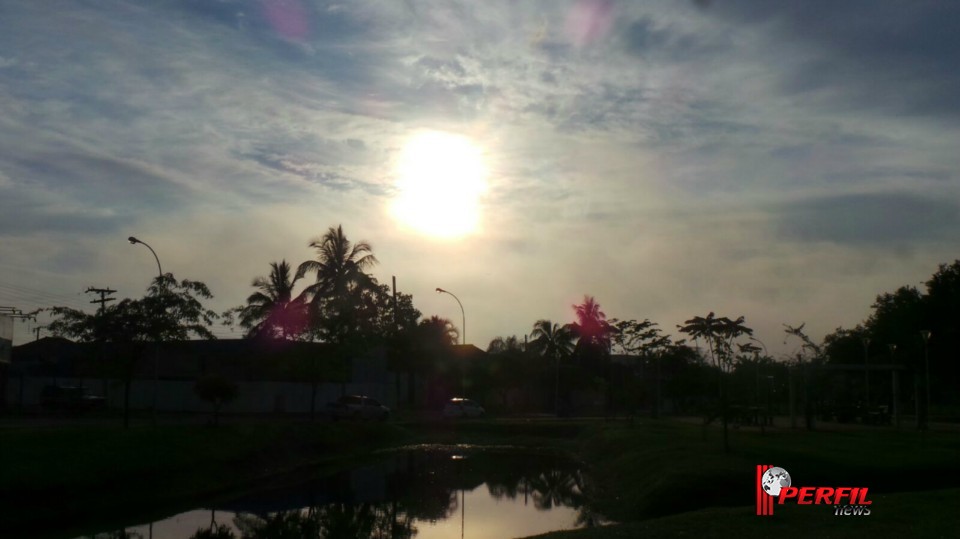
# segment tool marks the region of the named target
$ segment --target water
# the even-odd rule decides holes
[[[419,448],[393,453],[376,462],[331,475],[307,481],[287,481],[264,490],[179,513],[151,523],[137,523],[114,531],[82,536],[86,538],[198,539],[207,538],[265,539],[310,537],[319,538],[435,539],[476,539],[522,537],[546,532],[602,524],[602,518],[591,510],[589,502],[590,484],[580,465],[560,457],[466,448]]]

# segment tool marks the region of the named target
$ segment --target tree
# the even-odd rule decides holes
[[[615,329],[607,322],[605,313],[600,310],[600,306],[592,296],[585,296],[582,304],[572,306],[577,320],[573,324],[574,331],[578,339],[577,348],[587,355],[609,355],[611,336],[615,333]]]
[[[208,375],[196,380],[194,387],[194,391],[200,399],[211,404],[213,408],[213,426],[219,426],[219,413],[222,406],[236,399],[238,391],[237,385],[233,382],[219,375]]]
[[[644,319],[641,323],[634,320],[622,320],[612,319],[611,324],[616,331],[613,336],[613,341],[621,353],[638,356],[639,364],[642,369],[648,361],[653,360],[655,369],[654,376],[655,383],[652,413],[654,418],[659,417],[661,380],[660,355],[671,343],[670,337],[662,335],[657,323]]]
[[[487,352],[490,354],[497,354],[513,352],[523,352],[523,347],[516,335],[515,335],[504,338],[499,336],[492,339],[487,348]]]
[[[437,350],[442,348],[456,345],[459,339],[459,332],[452,322],[448,319],[434,315],[419,322],[417,331],[418,335],[418,342],[421,348],[432,350]]]
[[[742,315],[735,320],[725,317],[717,318],[712,311],[705,317],[697,316],[684,322],[684,326],[678,326],[680,332],[686,333],[696,339],[703,337],[708,343],[712,360],[718,371],[718,383],[721,405],[721,414],[723,426],[723,440],[724,452],[729,452],[728,433],[728,416],[727,397],[724,388],[724,374],[733,366],[733,341],[744,334],[752,336],[752,330],[744,325],[745,319]]]
[[[612,412],[613,404],[613,390],[611,384],[611,365],[610,358],[611,336],[615,334],[615,329],[607,322],[605,313],[600,310],[600,306],[592,296],[585,296],[582,304],[572,306],[575,313],[576,320],[573,324],[574,331],[577,336],[577,342],[574,353],[579,359],[581,364],[594,372],[594,378],[604,388],[605,398],[605,409],[608,414]]]
[[[304,333],[308,326],[308,318],[305,297],[293,297],[294,287],[301,275],[291,276],[291,266],[284,259],[280,263],[270,262],[271,271],[268,277],[256,277],[250,284],[258,290],[247,298],[246,305],[235,309],[239,316],[241,326],[247,330],[246,337],[250,338],[257,337],[276,338],[285,340],[295,338]]]
[[[364,271],[377,263],[370,244],[365,241],[355,243],[349,242],[341,227],[329,228],[326,234],[310,242],[309,246],[317,250],[317,258],[300,263],[297,272],[297,279],[309,273],[316,273],[315,283],[307,287],[304,292],[310,299],[310,309],[313,319],[314,330],[322,340],[338,344],[343,344],[358,337],[361,313],[370,311],[364,308],[369,302],[371,294],[376,295],[380,293],[376,280]]]
[[[573,353],[574,347],[574,328],[571,324],[563,325],[557,324],[545,319],[539,319],[534,325],[531,334],[531,345],[538,354],[555,362],[555,381],[554,396],[555,414],[560,416],[560,398],[559,383],[560,361]]]
[[[110,343],[127,345],[115,360],[124,385],[124,427],[129,427],[129,407],[130,387],[137,363],[146,343],[188,339],[194,337],[205,339],[215,339],[209,328],[218,316],[215,312],[204,307],[201,300],[213,298],[206,284],[198,281],[183,280],[178,282],[172,274],[168,273],[155,279],[142,299],[124,299],[112,305],[104,307],[92,314],[66,307],[52,307],[50,312],[54,319],[47,327],[53,335],[74,338],[82,342]]]

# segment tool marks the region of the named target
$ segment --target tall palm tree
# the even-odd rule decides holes
[[[572,324],[578,339],[575,349],[575,353],[586,366],[591,369],[604,380],[605,405],[606,413],[612,412],[613,404],[613,398],[610,357],[611,338],[617,330],[606,319],[606,315],[592,296],[585,296],[582,304],[572,306],[577,320]]]
[[[531,343],[536,351],[544,357],[555,360],[555,414],[559,415],[560,411],[559,384],[559,368],[560,360],[571,355],[574,348],[573,342],[575,338],[573,325],[563,325],[557,324],[545,319],[540,319],[534,325],[531,334]]]
[[[259,290],[247,298],[246,305],[239,310],[239,318],[241,326],[247,329],[247,338],[260,336],[284,339],[294,338],[302,333],[307,327],[307,313],[303,296],[293,298],[294,287],[300,276],[291,276],[291,267],[285,259],[280,262],[270,262],[271,271],[268,277],[256,276],[251,285]]]
[[[365,294],[378,293],[377,281],[364,271],[378,263],[369,243],[364,240],[353,244],[344,233],[341,225],[336,228],[330,227],[324,235],[311,241],[309,245],[317,251],[317,258],[300,263],[297,272],[298,278],[310,273],[316,273],[315,283],[307,287],[304,292],[311,298],[311,313],[315,318],[314,322],[325,326],[325,338],[341,344],[357,327],[357,306],[363,304]]]
[[[534,325],[531,334],[531,344],[540,355],[553,359],[561,359],[569,356],[573,352],[574,330],[572,325],[561,325],[545,319],[540,319]]]
[[[604,351],[609,350],[611,336],[616,330],[606,320],[606,314],[600,310],[600,306],[592,296],[585,296],[582,304],[572,306],[577,319],[573,326],[578,339],[578,347],[589,347]]]

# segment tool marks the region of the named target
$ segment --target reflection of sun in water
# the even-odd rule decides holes
[[[486,186],[486,173],[481,150],[466,137],[435,131],[423,131],[408,139],[401,153],[396,171],[398,194],[392,206],[393,215],[403,223],[420,232],[437,237],[451,238],[464,235],[475,230],[479,221],[479,198]]]

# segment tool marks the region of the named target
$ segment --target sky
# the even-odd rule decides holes
[[[340,224],[350,239],[369,241],[380,263],[371,272],[382,283],[396,282],[425,315],[441,315],[461,325],[460,307],[437,286],[457,294],[466,312],[466,341],[484,348],[493,337],[528,334],[535,320],[573,321],[572,305],[593,295],[609,318],[652,320],[668,331],[695,315],[742,316],[772,353],[791,353],[800,343],[784,340],[783,324],[804,324],[813,338],[864,320],[876,295],[927,280],[940,263],[956,260],[960,219],[960,4],[954,2],[794,1],[366,1],[272,0],[14,1],[0,3],[0,305],[30,310],[56,304],[93,309],[86,287],[112,287],[118,297],[141,297],[157,269],[150,251],[125,239],[135,235],[155,249],[165,272],[209,284],[217,311],[241,304],[273,261],[301,262],[315,256],[308,242]],[[31,340],[36,323],[16,323],[15,344]],[[240,335],[218,327],[220,338]]]

